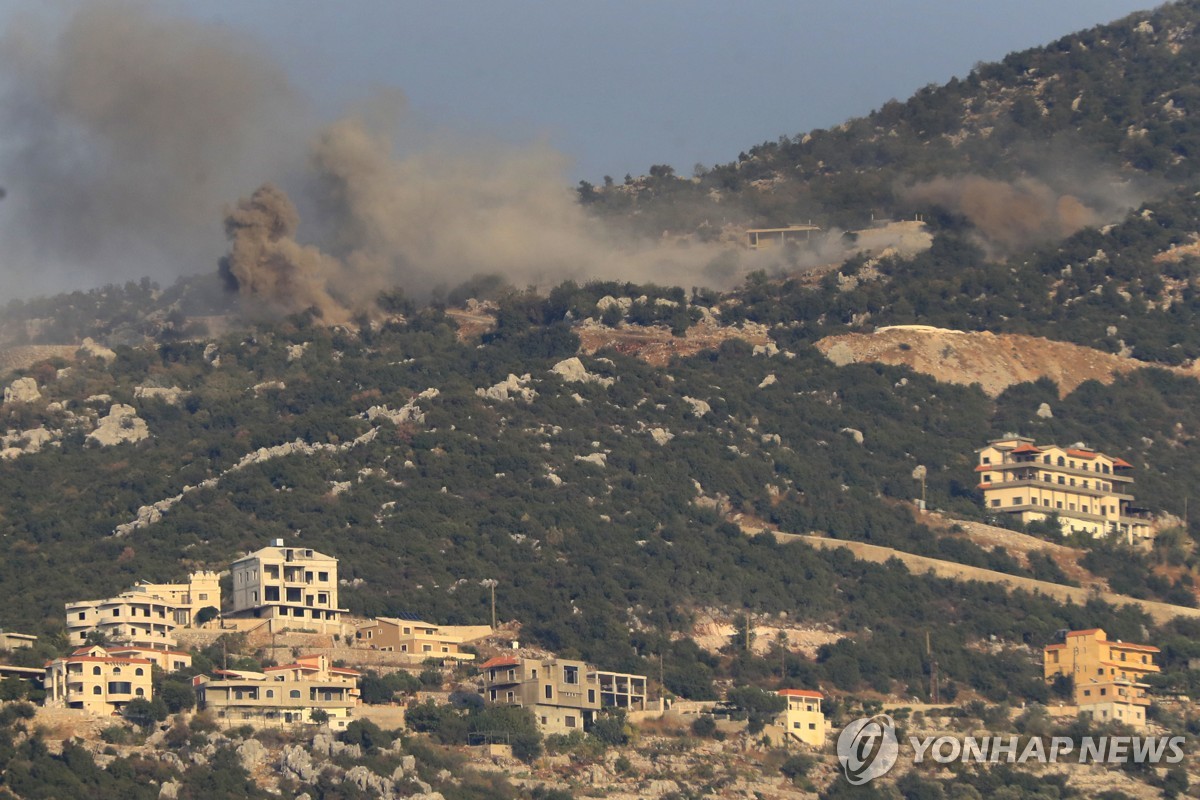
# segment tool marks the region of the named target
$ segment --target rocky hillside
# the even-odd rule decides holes
[[[967,385],[978,384],[987,395],[995,397],[1011,386],[1047,378],[1057,385],[1060,398],[1069,394],[1085,381],[1094,380],[1109,385],[1118,375],[1147,366],[1143,362],[1077,345],[1024,335],[958,331],[919,325],[881,327],[871,334],[843,334],[822,338],[813,345],[837,365],[874,362],[908,367],[940,382]],[[1182,375],[1195,375],[1194,369],[1167,368]]]

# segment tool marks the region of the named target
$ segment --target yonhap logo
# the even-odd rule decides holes
[[[838,758],[843,767],[848,782],[852,785],[861,785],[888,772],[897,762],[899,747],[895,732],[895,725],[891,717],[885,714],[857,719],[845,727],[839,736],[836,747]]]

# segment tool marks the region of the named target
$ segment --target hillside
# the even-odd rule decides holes
[[[1069,394],[1085,381],[1095,380],[1108,385],[1118,375],[1146,366],[1143,362],[1076,345],[1023,335],[957,331],[926,326],[890,326],[876,329],[873,334],[848,334],[826,337],[813,345],[839,366],[855,363],[875,362],[908,367],[940,382],[966,385],[979,384],[985,393],[994,398],[1012,385],[1046,379],[1058,385],[1060,397]],[[1172,369],[1176,374],[1193,375],[1193,371]]]

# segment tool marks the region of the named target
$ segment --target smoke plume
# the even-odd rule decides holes
[[[220,271],[229,286],[267,306],[266,310],[284,313],[314,310],[320,318],[331,323],[344,321],[350,316],[347,308],[329,294],[325,286],[341,269],[340,264],[314,247],[301,245],[293,239],[299,220],[298,213],[286,194],[272,184],[264,184],[249,199],[241,201],[225,218],[225,230],[231,244],[229,254],[221,260]]]
[[[1007,255],[1028,247],[1060,240],[1084,228],[1117,219],[1137,203],[1113,181],[1105,183],[1098,178],[1079,184],[1086,200],[1074,194],[1059,192],[1043,181],[1030,177],[1008,182],[972,175],[951,177],[939,177],[913,186],[902,192],[909,203],[938,205],[966,217],[976,227],[986,249],[996,256]]]
[[[254,44],[226,29],[167,17],[157,5],[127,2],[83,3],[62,23],[44,16],[15,17],[0,40],[0,176],[8,195],[0,207],[0,227],[6,245],[0,272],[11,294],[90,286],[149,275],[162,279],[211,269],[222,246],[220,222],[223,205],[274,175],[285,173],[289,162],[303,156],[304,109],[282,72],[257,52]]]

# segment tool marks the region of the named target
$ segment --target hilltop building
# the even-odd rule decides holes
[[[799,741],[815,748],[824,747],[827,731],[825,719],[821,706],[823,695],[818,691],[795,689],[782,689],[777,693],[787,700],[787,707],[781,716],[781,722],[785,731],[785,738]]]
[[[642,711],[646,710],[647,680],[645,676],[601,671],[581,661],[557,658],[523,658],[503,656],[488,660],[482,666],[485,698],[491,702],[531,708],[543,734],[563,734],[589,727],[601,709],[620,708],[629,711]]]
[[[105,640],[161,649],[172,649],[177,643],[173,635],[175,628],[191,626],[202,609],[210,608],[215,612],[220,609],[221,597],[218,573],[201,571],[190,575],[187,583],[173,584],[154,584],[142,582],[116,597],[103,600],[74,602],[65,605],[67,634],[71,643],[81,645],[87,641],[88,634],[95,631],[103,635]]]
[[[1145,676],[1159,672],[1159,667],[1154,664],[1154,655],[1160,652],[1158,647],[1109,640],[1102,628],[1067,632],[1063,642],[1044,647],[1044,676],[1048,682],[1060,675],[1072,677],[1074,701],[1081,711],[1100,721],[1115,721],[1139,728],[1146,725],[1146,708],[1151,704],[1146,692],[1148,686],[1141,681]]]
[[[808,225],[792,225],[776,228],[748,229],[746,232],[748,248],[755,250],[773,248],[791,242],[808,241],[813,233],[821,230],[818,226]]]
[[[1096,537],[1119,535],[1130,541],[1151,538],[1151,514],[1133,506],[1131,464],[1121,459],[1092,450],[1081,444],[1065,447],[1057,445],[1036,446],[1033,439],[1012,435],[993,441],[977,451],[979,463],[975,470],[980,476],[978,487],[983,493],[985,505],[989,511],[1016,515],[1023,524],[1058,514],[1063,534],[1084,533]]]
[[[232,594],[227,615],[249,617],[269,620],[269,630],[276,631],[287,629],[323,633],[341,633],[341,615],[348,610],[338,607],[337,559],[309,548],[286,546],[283,539],[274,539],[271,544],[234,562],[231,566]]]
[[[153,699],[151,678],[153,662],[143,658],[116,656],[100,646],[79,648],[70,655],[53,660],[46,665],[44,683],[47,706],[83,709],[93,713],[106,715],[118,712],[135,698]]]
[[[489,626],[438,626],[424,621],[381,617],[358,626],[355,633],[355,645],[376,650],[406,653],[418,658],[432,658],[465,661],[475,660],[474,654],[461,651],[461,645],[468,641],[485,637],[493,631]]]
[[[295,663],[266,668],[261,672],[230,670],[217,670],[212,677],[202,675],[192,679],[201,707],[212,710],[220,723],[229,726],[248,724],[255,727],[284,727],[314,724],[313,713],[319,710],[325,712],[330,728],[343,729],[353,719],[355,710],[360,703],[359,671],[331,666],[326,655],[300,656]]]

